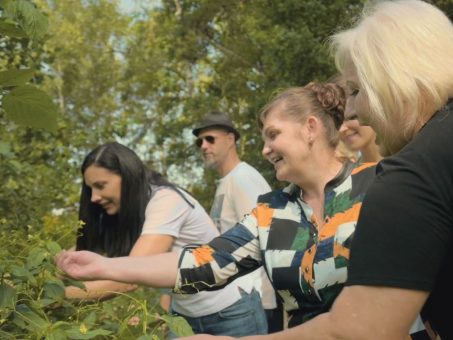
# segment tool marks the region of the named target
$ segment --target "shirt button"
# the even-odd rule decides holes
[[[305,267],[305,272],[308,273],[310,269],[308,268],[310,267]]]
[[[312,252],[312,248],[309,248],[308,250],[308,254],[311,254]]]

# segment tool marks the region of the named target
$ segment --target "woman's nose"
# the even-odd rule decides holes
[[[101,199],[101,197],[97,192],[93,191],[92,190],[91,198],[91,202],[96,203],[98,203]]]
[[[263,146],[262,153],[262,155],[266,158],[268,154],[269,154],[271,150],[267,145],[266,142]]]

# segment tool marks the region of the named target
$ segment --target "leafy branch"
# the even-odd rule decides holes
[[[51,98],[44,92],[32,85],[26,84],[31,81],[36,71],[29,68],[19,69],[13,68],[0,72],[0,92],[1,98],[0,109],[5,112],[7,117],[19,125],[45,129],[52,131],[56,131],[56,123],[57,109]],[[27,0],[0,0],[0,34],[8,37],[11,39],[27,39],[31,42],[38,43],[46,35],[48,27],[48,22],[46,16],[38,10],[34,4]]]

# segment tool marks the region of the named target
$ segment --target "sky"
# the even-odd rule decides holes
[[[149,7],[147,8],[154,6],[160,2],[160,0],[119,0],[120,8],[126,13],[132,13],[140,10],[144,8],[145,7]]]
[[[126,12],[133,12],[136,8],[137,10],[137,5],[138,1],[136,0],[119,0],[121,9],[125,11]]]

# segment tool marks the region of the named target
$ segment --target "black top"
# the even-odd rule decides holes
[[[445,339],[453,338],[451,310],[453,303],[453,132],[453,100],[447,106],[435,114],[410,143],[397,154],[382,161],[377,168],[377,177],[367,193],[362,208],[352,246],[347,285],[369,285],[421,290],[432,292],[422,312],[422,318],[429,321],[434,329]]]

